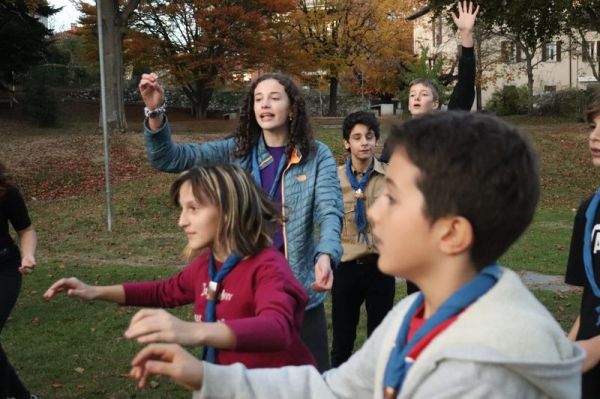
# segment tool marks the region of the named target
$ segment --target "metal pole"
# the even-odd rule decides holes
[[[97,25],[99,49],[100,74],[101,86],[101,101],[102,123],[104,143],[104,154],[105,174],[106,192],[107,214],[107,228],[109,232],[112,232],[112,216],[110,176],[110,156],[108,128],[107,124],[106,105],[105,68],[103,50],[104,46],[103,35],[103,29],[101,7],[102,0],[96,0],[97,10]]]

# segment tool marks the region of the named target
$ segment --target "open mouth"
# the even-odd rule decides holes
[[[274,114],[270,113],[262,113],[261,112],[260,117],[262,120],[268,119],[272,119],[276,116]]]

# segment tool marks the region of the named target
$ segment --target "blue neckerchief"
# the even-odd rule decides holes
[[[269,196],[270,199],[273,199],[281,178],[284,169],[287,164],[287,157],[285,153],[281,157],[278,167],[276,176],[271,187],[268,191],[265,190]],[[253,177],[258,186],[262,188],[261,170],[259,166],[257,144],[252,149],[252,171]]]
[[[210,281],[209,283],[207,295],[207,303],[205,309],[204,322],[216,322],[216,304],[220,290],[220,284],[233,268],[238,264],[241,259],[241,256],[234,254],[230,255],[225,261],[220,269],[216,271],[215,261],[212,251],[209,256],[209,267],[208,272]],[[211,363],[215,363],[216,357],[216,349],[205,345],[202,358],[206,361]]]
[[[368,222],[367,221],[365,199],[360,197],[356,199],[355,214],[354,220],[358,230],[357,239],[359,243],[360,239],[362,235],[367,245],[369,242],[366,230]],[[359,188],[364,195],[367,183],[367,182],[374,168],[374,160],[372,160],[371,164],[367,170],[363,175],[359,183],[351,168],[351,157],[348,157],[346,163],[346,173],[352,187],[356,193]]]
[[[384,397],[395,397],[401,389],[404,379],[414,360],[407,357],[412,349],[419,341],[440,324],[458,314],[482,296],[493,287],[503,272],[498,265],[494,263],[483,268],[478,275],[448,298],[440,307],[416,332],[409,343],[407,340],[410,324],[415,312],[424,302],[423,294],[419,293],[417,298],[410,307],[399,330],[395,345],[389,357],[384,376]]]
[[[598,190],[592,198],[587,208],[585,215],[586,219],[583,252],[583,260],[586,277],[594,295],[598,298],[600,298],[600,288],[599,288],[595,278],[592,256],[593,251],[591,242],[592,230],[594,223],[596,214],[600,200],[600,190]],[[595,309],[598,316],[596,326],[600,326],[600,305]]]

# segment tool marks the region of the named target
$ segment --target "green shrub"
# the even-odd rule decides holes
[[[48,64],[34,66],[29,74],[34,74],[45,81],[47,85],[55,87],[70,88],[88,87],[93,84],[98,80],[98,76],[94,76],[88,69],[87,67],[74,65]]]
[[[559,116],[579,121],[583,121],[585,117],[585,112],[593,98],[594,92],[594,88],[590,86],[584,90],[574,89],[566,89],[551,93],[547,93],[539,97],[535,102],[533,112],[535,115],[546,116]]]
[[[24,112],[34,121],[43,127],[51,127],[57,125],[59,110],[57,97],[45,80],[45,75],[32,70],[24,81],[24,95],[22,100]]]
[[[526,114],[532,101],[527,86],[522,86],[518,87],[512,86],[506,86],[499,90],[495,91],[486,105],[486,110],[490,111],[502,116],[507,115],[511,115]]]

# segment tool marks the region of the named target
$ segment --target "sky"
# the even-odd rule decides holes
[[[62,11],[50,17],[49,22],[49,28],[53,29],[54,32],[59,32],[70,29],[72,23],[76,23],[79,17],[79,13],[74,6],[70,0],[48,0],[48,3],[52,6],[57,7],[63,7]]]

